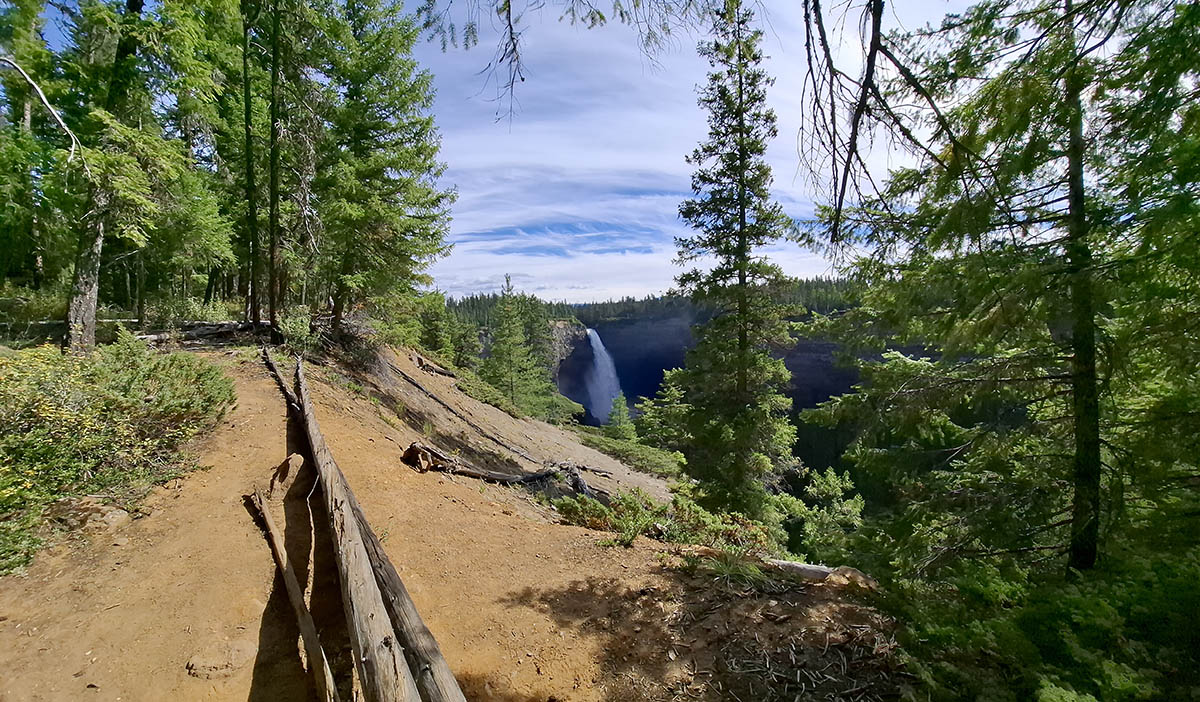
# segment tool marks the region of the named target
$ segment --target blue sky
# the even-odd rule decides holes
[[[706,115],[696,104],[695,86],[704,81],[709,66],[694,52],[701,35],[678,35],[672,45],[651,59],[640,53],[633,30],[618,24],[590,30],[558,21],[558,10],[550,6],[522,17],[526,80],[518,86],[512,118],[485,69],[495,52],[496,31],[484,13],[478,46],[466,51],[422,42],[416,56],[436,76],[436,115],[443,139],[443,157],[449,166],[444,181],[459,188],[450,235],[455,250],[431,268],[438,288],[454,296],[498,289],[509,272],[518,288],[548,299],[578,302],[665,292],[682,269],[674,265],[674,236],[686,231],[676,214],[679,202],[690,195],[690,168],[683,159],[706,134]],[[798,170],[796,139],[802,120],[800,89],[804,71],[802,10],[798,2],[759,7],[759,21],[765,20],[766,69],[777,81],[767,95],[779,118],[779,136],[767,151],[775,176],[773,195],[792,217],[811,215],[813,191],[806,174]],[[832,275],[833,265],[815,253],[785,241],[765,251],[792,276]],[[906,3],[903,17],[889,16],[888,24],[906,26],[938,20],[951,6],[946,0]],[[843,57],[852,67],[860,54],[853,8],[846,28],[835,34]],[[871,160],[885,168],[891,155],[877,152]]]
[[[633,30],[619,25],[588,30],[558,22],[557,12],[550,8],[525,15],[525,82],[518,86],[512,118],[484,69],[493,55],[495,35],[485,15],[478,47],[442,52],[438,44],[418,45],[417,56],[434,74],[437,93],[435,112],[443,140],[443,157],[449,166],[444,180],[459,187],[450,234],[455,250],[432,267],[437,287],[453,296],[497,289],[510,272],[517,287],[545,298],[575,302],[665,292],[681,269],[673,265],[673,237],[685,231],[676,213],[680,201],[689,196],[690,168],[683,159],[706,134],[706,116],[696,104],[695,86],[704,80],[708,65],[694,53],[699,36],[680,36],[668,50],[649,59],[639,51]],[[779,79],[770,99],[780,117],[780,136],[768,154],[776,174],[775,195],[791,215],[804,216],[812,210],[804,179],[796,176],[795,132],[800,117],[795,100],[802,65],[784,51],[782,37],[768,36],[769,71]],[[783,244],[773,253],[790,274],[827,275],[833,270],[825,260],[792,244]],[[800,27],[779,27],[781,18],[770,16],[775,30],[793,35]]]

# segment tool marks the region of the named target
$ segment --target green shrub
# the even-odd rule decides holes
[[[242,311],[226,302],[214,300],[206,304],[199,299],[191,297],[181,299],[173,296],[148,301],[146,307],[146,323],[152,328],[158,329],[175,327],[182,323],[192,321],[201,321],[212,322],[233,320],[241,317]]]
[[[638,535],[653,534],[662,540],[673,543],[707,546],[738,556],[765,556],[780,550],[772,541],[767,527],[736,514],[719,515],[708,512],[687,497],[676,495],[670,505],[656,502],[644,492],[636,488],[632,491],[619,493],[608,506],[586,496],[564,497],[553,501],[553,505],[566,523],[602,531],[617,533],[611,543],[630,547]]]
[[[283,312],[279,319],[278,325],[286,347],[289,353],[306,357],[311,356],[321,348],[322,336],[319,330],[312,328],[310,310],[305,306],[297,306]]]
[[[559,513],[565,523],[601,531],[611,531],[615,522],[615,517],[609,508],[593,498],[580,495],[573,497],[564,497],[553,500],[552,505]]]
[[[677,478],[682,474],[684,459],[681,453],[646,446],[636,441],[626,440],[606,436],[600,429],[579,426],[574,427],[581,443],[612,457],[637,471],[665,478]]]
[[[235,400],[232,382],[216,366],[191,354],[155,354],[122,328],[115,344],[99,349],[93,357],[66,356],[48,345],[0,356],[0,524],[0,573],[26,564],[35,549],[42,508],[50,502],[66,496],[104,492],[118,499],[132,499],[150,485],[178,474],[182,463],[179,448],[186,439],[215,425]]]
[[[656,502],[642,490],[636,488],[631,491],[618,494],[607,507],[591,497],[581,496],[559,498],[552,503],[567,523],[598,530],[615,532],[618,536],[610,543],[630,548],[638,536],[647,533],[654,524],[666,514],[667,506]]]

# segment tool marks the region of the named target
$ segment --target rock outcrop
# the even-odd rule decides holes
[[[554,380],[558,381],[563,364],[580,348],[586,348],[590,351],[586,328],[578,322],[563,320],[556,320],[551,322],[552,349],[554,358]]]

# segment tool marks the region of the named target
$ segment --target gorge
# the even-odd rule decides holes
[[[590,328],[578,322],[556,322],[554,332],[558,363],[556,381],[560,392],[586,407],[585,423],[596,425],[606,422],[612,399],[618,391],[624,392],[631,404],[658,391],[665,370],[683,366],[687,351],[694,343],[691,328],[696,319],[685,313],[666,316],[627,317],[590,321]],[[792,399],[793,414],[815,406],[833,396],[847,392],[857,380],[857,372],[836,363],[837,344],[827,341],[801,338],[783,357],[792,378],[785,393]],[[830,430],[806,425],[801,428],[796,454],[810,465],[824,465],[836,459],[838,436]],[[613,374],[609,385],[608,368]],[[603,358],[598,356],[597,350],[603,350]]]

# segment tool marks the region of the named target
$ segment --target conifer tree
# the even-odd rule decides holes
[[[503,392],[506,398],[523,411],[530,411],[538,406],[549,390],[548,383],[526,337],[519,297],[514,291],[510,277],[506,275],[504,287],[495,313],[491,344],[488,355],[481,365],[479,373],[484,380]]]
[[[482,346],[479,337],[479,331],[475,324],[460,317],[457,312],[450,310],[448,312],[451,322],[451,337],[454,355],[454,364],[460,368],[473,370],[479,365]]]
[[[637,432],[643,443],[661,449],[681,452],[688,443],[688,437],[686,425],[689,408],[685,401],[681,369],[671,369],[666,371],[658,391],[654,397],[645,399],[636,405],[638,412],[635,424]]]
[[[627,399],[624,392],[619,392],[613,400],[607,423],[604,428],[605,433],[612,438],[631,441],[638,440],[637,431],[630,417]]]
[[[770,199],[771,170],[764,158],[768,141],[776,135],[776,117],[766,104],[766,90],[772,81],[762,69],[761,32],[750,28],[752,15],[735,0],[726,0],[713,25],[714,39],[699,48],[713,69],[700,93],[699,104],[708,111],[709,135],[687,160],[697,168],[691,181],[695,197],[680,205],[680,215],[696,232],[677,240],[679,262],[688,263],[707,256],[716,260],[710,271],[692,270],[679,276],[678,284],[694,301],[714,308],[715,318],[697,330],[697,346],[688,353],[683,381],[690,409],[686,418],[690,440],[684,451],[690,471],[701,481],[708,504],[761,517],[765,507],[764,477],[790,452],[796,432],[785,415],[790,404],[781,391],[789,376],[782,360],[771,357],[770,349],[790,343],[789,326],[769,290],[785,281],[781,270],[755,249],[779,238],[790,223],[780,207]]]
[[[410,53],[419,31],[402,14],[402,6],[387,0],[348,0],[344,7],[344,21],[335,39],[328,69],[333,90],[342,100],[333,113],[322,156],[324,220],[332,244],[333,330],[337,335],[346,310],[365,294],[382,296],[411,292],[434,257],[443,253],[453,191],[441,189],[436,182],[445,167],[438,159],[440,142],[430,111],[433,99],[432,76],[419,68]]]

